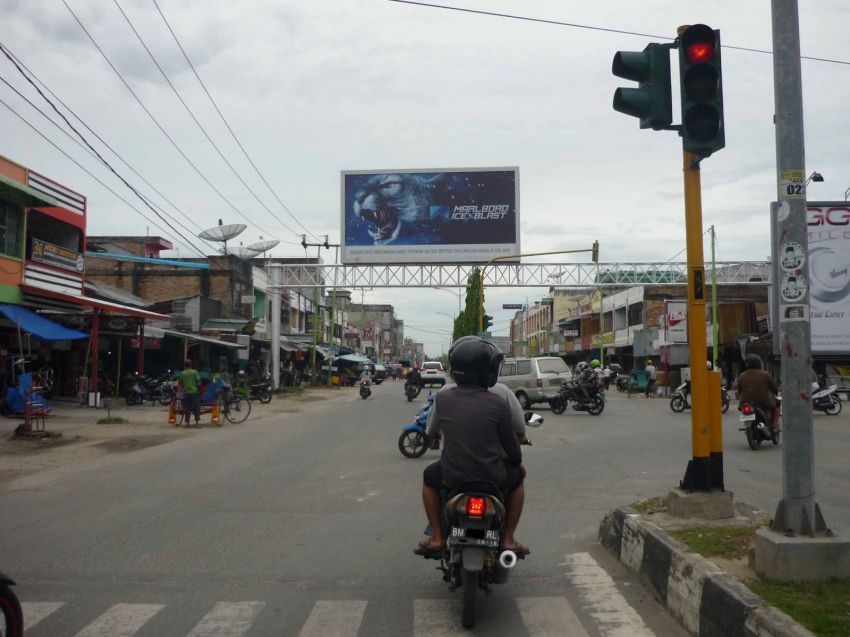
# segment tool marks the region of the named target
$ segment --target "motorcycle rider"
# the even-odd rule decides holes
[[[421,384],[422,382],[420,369],[418,364],[416,364],[409,370],[407,378],[404,388],[405,392],[410,384],[418,388],[416,389],[421,389]]]
[[[600,361],[597,359],[592,359],[589,364],[583,367],[580,373],[579,378],[578,387],[582,395],[585,402],[589,403],[591,399],[589,389],[594,388],[602,384],[602,374],[600,368]]]
[[[368,367],[364,366],[361,370],[361,373],[359,377],[359,382],[361,385],[366,384],[371,384],[372,380],[372,376],[371,372]]]
[[[768,413],[770,429],[774,431],[778,430],[779,411],[775,398],[779,391],[777,384],[769,374],[764,370],[761,358],[755,354],[747,354],[744,360],[745,371],[738,376],[736,383],[736,390],[739,403],[739,410],[742,403],[750,403]]]
[[[488,482],[499,486],[506,495],[506,514],[503,548],[524,555],[530,551],[516,540],[515,533],[524,503],[524,482],[525,475],[519,443],[511,425],[511,411],[502,397],[487,390],[496,383],[504,355],[496,346],[477,337],[458,340],[449,350],[451,375],[457,386],[437,393],[433,404],[427,435],[432,438],[445,432],[440,460],[426,467],[423,473],[423,503],[432,531],[431,538],[422,541],[414,552],[420,555],[441,554],[444,540],[441,527],[440,488],[453,490],[468,482]]]

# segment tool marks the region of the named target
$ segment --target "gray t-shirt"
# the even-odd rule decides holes
[[[452,488],[469,481],[485,481],[500,485],[506,480],[506,463],[517,467],[522,461],[521,450],[511,423],[511,413],[502,396],[479,387],[465,385],[451,388],[436,395],[429,419],[428,435],[440,434],[443,438],[443,448],[440,459],[442,478],[445,485]]]
[[[515,395],[507,386],[501,383],[497,383],[488,389],[488,391],[501,396],[506,403],[511,412],[511,424],[516,435],[525,435],[526,431],[526,427],[523,409]],[[457,386],[455,382],[447,382],[440,390],[441,392]],[[432,422],[432,411],[428,418],[427,424],[430,429]]]

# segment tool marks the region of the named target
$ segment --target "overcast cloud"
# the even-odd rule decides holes
[[[412,6],[381,0],[241,1],[157,0],[222,111],[280,197],[311,232],[339,241],[340,170],[519,165],[523,251],[582,248],[599,239],[602,261],[649,261],[670,259],[684,247],[680,141],[675,133],[639,130],[637,120],[611,110],[613,89],[630,84],[611,75],[611,60],[616,50],[640,50],[653,39]],[[59,0],[3,1],[0,6],[1,41],[107,141],[200,226],[244,221],[197,176],[139,107]],[[134,36],[112,0],[66,0],[164,128],[219,189],[253,223],[239,239],[247,245],[262,235],[288,240],[273,252],[277,256],[301,256],[299,226],[284,212],[254,174],[215,113],[150,0],[118,0],[177,88],[228,158],[290,231],[265,211],[231,173],[187,115]],[[723,55],[727,147],[702,164],[704,224],[716,224],[719,259],[763,259],[770,253],[767,209],[776,192],[772,59],[769,55],[725,49]],[[674,37],[677,25],[704,22],[721,30],[724,44],[772,50],[770,1],[689,1],[445,0],[443,4]],[[819,170],[827,181],[809,186],[809,199],[842,200],[850,179],[847,151],[850,65],[803,60],[807,171]],[[0,105],[0,153],[89,196],[89,234],[163,234],[181,243],[170,227],[158,229],[90,178]],[[446,292],[366,291],[366,301],[393,303],[415,337],[435,356],[448,341],[449,319],[437,312],[457,313],[457,300]],[[845,0],[800,0],[802,54],[850,61],[845,45],[850,6]],[[136,206],[125,188],[1,83],[0,97]],[[542,289],[489,291],[488,311],[496,316],[496,333],[506,333],[510,313],[495,308],[541,297]],[[0,75],[41,107],[46,106],[6,59],[0,57]],[[193,255],[183,244],[180,255]]]

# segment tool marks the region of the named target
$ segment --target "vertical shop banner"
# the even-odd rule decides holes
[[[688,316],[687,312],[688,308],[687,302],[673,301],[666,301],[665,323],[667,330],[667,342],[676,343],[684,343],[688,342],[688,331],[687,322]]]
[[[807,207],[808,241],[808,255],[804,254],[802,249],[797,243],[785,242],[776,246],[778,276],[780,296],[779,305],[783,320],[807,320],[810,316],[811,328],[811,345],[813,353],[839,355],[850,354],[850,202],[808,202]],[[793,291],[807,285],[800,270],[808,257],[810,304],[808,317],[803,306],[795,306],[793,302]]]
[[[365,347],[373,347],[373,328],[370,326],[364,326],[363,330],[363,334],[362,345]]]
[[[342,262],[346,264],[486,262],[495,257],[520,254],[519,213],[519,168],[506,168],[486,168],[417,170],[345,171],[341,177]]]

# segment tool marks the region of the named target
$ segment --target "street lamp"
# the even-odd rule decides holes
[[[813,171],[806,181],[804,186],[806,186],[811,182],[824,182],[824,178],[818,171]]]
[[[448,288],[439,287],[435,287],[432,289],[444,291],[448,292],[457,296],[458,304],[458,315],[461,311],[461,304],[462,290],[456,290]]]
[[[848,201],[848,197],[850,197],[850,187],[849,187],[845,190],[844,194],[844,198],[845,202]]]

